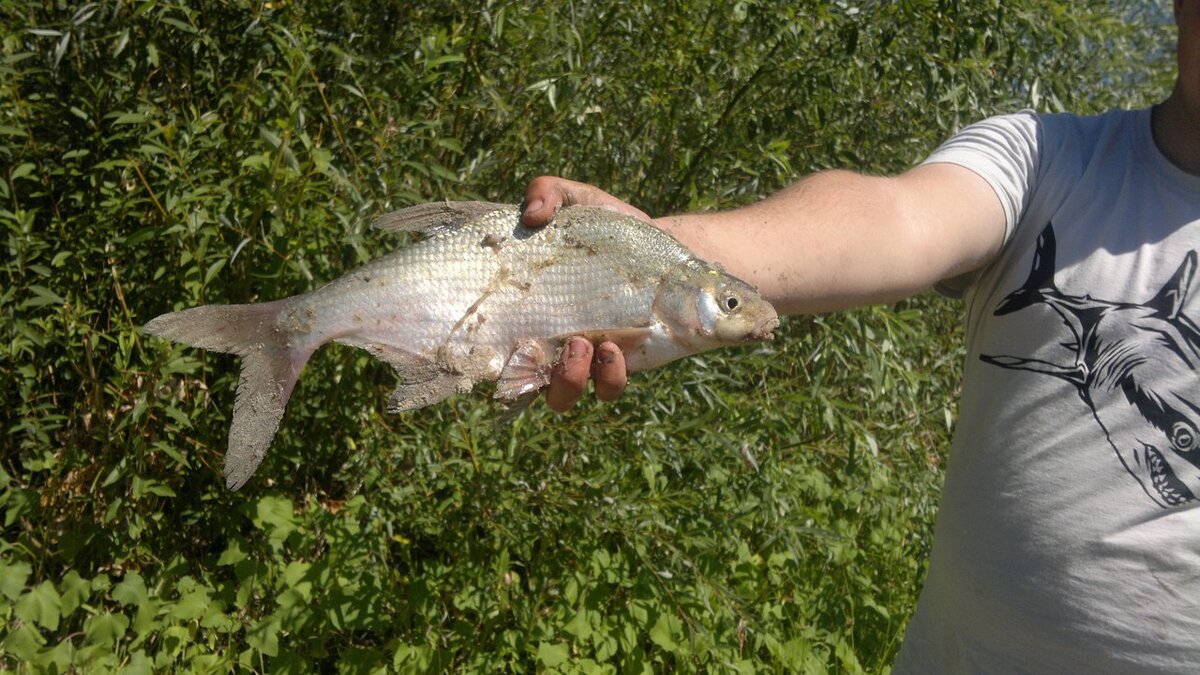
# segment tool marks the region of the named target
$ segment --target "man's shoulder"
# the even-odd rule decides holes
[[[1063,143],[1090,145],[1104,138],[1116,135],[1124,136],[1132,133],[1149,113],[1148,109],[1129,110],[1125,109],[1113,109],[1097,114],[1082,114],[1066,112],[1036,112],[1027,110],[1009,115],[1002,115],[997,118],[1022,119],[1036,127],[1039,140],[1044,147],[1057,149]]]
[[[1113,128],[1120,128],[1137,124],[1149,113],[1149,108],[1142,109],[1113,109],[1095,114],[1082,114],[1070,112],[1042,112],[1029,109],[993,114],[969,126],[1032,126],[1053,132],[1082,134],[1087,135]]]

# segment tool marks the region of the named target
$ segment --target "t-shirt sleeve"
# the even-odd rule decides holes
[[[1008,242],[1027,205],[1037,173],[1039,161],[1039,120],[1033,112],[1024,112],[992,117],[964,128],[936,149],[922,164],[951,163],[965,167],[980,176],[992,187],[1000,201],[1005,215],[1004,243]],[[969,274],[963,277],[945,280],[937,285],[938,290],[951,296],[959,296],[975,275]]]

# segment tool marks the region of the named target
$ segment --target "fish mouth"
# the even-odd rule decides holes
[[[753,329],[747,337],[747,341],[756,341],[771,340],[774,338],[773,331],[778,327],[780,322],[778,316],[772,316],[762,322]]]
[[[1165,504],[1169,506],[1176,506],[1195,499],[1195,496],[1183,481],[1178,478],[1160,451],[1149,445],[1144,445],[1144,458],[1150,474],[1151,485]]]

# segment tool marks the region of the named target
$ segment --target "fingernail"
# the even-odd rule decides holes
[[[603,348],[597,350],[595,357],[596,362],[603,365],[611,364],[615,359],[615,353],[609,348]]]
[[[524,212],[527,213],[533,212],[534,213],[540,211],[543,206],[544,202],[542,199],[538,198],[528,202],[525,207]]]
[[[579,359],[583,354],[584,350],[580,340],[571,340],[568,345],[568,359],[575,360]]]

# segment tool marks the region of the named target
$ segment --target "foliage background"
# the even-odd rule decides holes
[[[1172,75],[1170,2],[1021,0],[789,3],[707,0],[548,3],[454,2],[9,2],[0,11],[0,222],[3,226],[0,483],[0,668],[28,671],[517,671],[887,671],[921,585],[961,359],[956,304],[930,297],[828,317],[789,320],[773,345],[692,359],[640,377],[616,405],[585,404],[561,419],[539,407],[510,427],[493,427],[496,406],[476,395],[396,418],[380,412],[393,379],[387,369],[348,347],[322,349],[306,370],[267,461],[242,492],[225,492],[219,475],[237,373],[237,361],[147,339],[137,326],[161,312],[205,302],[243,302],[304,292],[399,244],[368,232],[373,215],[417,201],[469,198],[518,201],[529,178],[551,172],[603,185],[653,213],[740,205],[815,169],[838,166],[883,173],[907,168],[956,127],[992,112],[1142,106],[1163,96]]]

